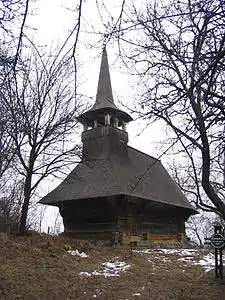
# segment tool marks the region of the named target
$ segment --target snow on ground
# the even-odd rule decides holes
[[[157,265],[155,265],[155,261],[159,261],[162,263],[166,263],[171,261],[170,255],[176,255],[178,256],[177,260],[187,265],[198,265],[202,266],[205,270],[207,272],[214,269],[214,255],[211,253],[204,254],[204,251],[200,251],[197,249],[143,249],[139,250],[133,250],[133,252],[140,254],[154,255],[147,258],[148,262],[152,264],[153,269],[157,268]],[[96,270],[89,272],[80,272],[79,275],[86,276],[96,276],[113,277],[120,276],[121,273],[132,267],[125,262],[119,261],[119,257],[115,257],[113,261],[106,262],[102,263],[100,267]],[[86,253],[75,250],[69,250],[68,253],[85,258],[89,256]]]
[[[84,258],[87,258],[89,256],[87,254],[83,252],[79,252],[78,250],[68,250],[67,252],[72,255],[77,256]]]
[[[181,256],[188,255],[192,255],[199,252],[199,250],[197,249],[145,249],[141,250],[133,250],[133,252],[143,254],[161,253],[170,255],[171,254],[176,254]]]
[[[91,272],[80,272],[79,275],[88,276],[96,276],[113,277],[120,276],[120,273],[125,271],[129,269],[131,266],[128,264],[124,262],[116,261],[112,262],[106,262],[102,263],[101,268],[97,270],[95,270]]]
[[[196,260],[196,257],[192,256],[182,257],[183,258],[178,258],[178,261],[181,261],[187,264],[195,265],[199,265],[203,267],[204,268],[206,272],[208,272],[213,269],[214,269],[215,265],[215,258],[213,254],[211,253],[208,254],[203,256],[202,259]]]
[[[204,268],[206,272],[210,272],[209,271],[214,269],[215,267],[215,258],[213,254],[212,253],[208,253],[210,254],[206,255],[200,260],[196,262],[192,262],[192,261],[189,263],[196,265],[200,265]]]
[[[133,296],[141,296],[141,293],[134,293]]]
[[[171,259],[167,256],[171,255],[175,255],[182,256],[177,260],[186,264],[194,265],[198,265],[202,266],[205,270],[207,272],[213,269],[214,269],[215,263],[215,259],[213,254],[212,253],[204,254],[204,252],[201,252],[197,249],[145,249],[141,250],[132,250],[136,253],[145,254],[154,254],[154,259],[158,260],[159,258],[161,262],[166,262]],[[152,260],[148,259],[149,262],[152,262]],[[160,254],[160,257],[155,255]],[[167,255],[163,257],[162,254],[163,254]],[[200,253],[202,254],[200,258]]]
[[[192,256],[200,251],[197,249],[158,249],[158,253],[159,252],[166,254],[176,254],[182,256],[190,255]]]

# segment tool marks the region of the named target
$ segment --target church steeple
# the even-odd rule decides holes
[[[117,108],[114,102],[113,97],[107,56],[106,47],[103,50],[100,70],[96,98],[95,102],[91,109],[76,118],[83,124],[84,128],[82,134],[83,149],[82,154],[83,160],[107,159],[110,155],[115,154],[124,158],[127,157],[128,149],[127,145],[128,139],[128,134],[126,131],[126,123],[132,120],[131,116],[125,112]]]
[[[111,83],[109,68],[106,47],[104,47],[102,54],[101,64],[100,68],[96,100],[94,104],[91,109],[86,112],[82,114],[77,118],[84,126],[84,130],[87,130],[89,128],[95,128],[98,126],[102,126],[109,125],[113,127],[117,127],[122,126],[123,130],[125,130],[125,124],[133,120],[131,116],[125,112],[117,108],[114,102],[113,97]]]
[[[98,85],[96,97],[96,101],[92,108],[92,110],[106,108],[110,107],[116,109],[117,109],[116,105],[114,103],[112,91],[110,75],[109,70],[108,59],[106,50],[105,46],[102,53],[102,57],[99,75]]]

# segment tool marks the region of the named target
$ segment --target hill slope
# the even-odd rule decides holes
[[[205,267],[208,271],[212,266],[211,257],[207,251],[189,250],[170,250],[138,249],[104,247],[99,244],[95,245],[87,242],[68,240],[62,238],[35,234],[28,237],[11,237],[5,234],[0,234],[0,299],[5,300],[17,299],[30,300],[36,300],[99,299],[138,299],[177,300],[196,299],[225,300],[225,281],[215,280],[212,271],[206,272]]]

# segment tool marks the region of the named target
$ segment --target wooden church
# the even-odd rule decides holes
[[[178,246],[185,242],[185,222],[189,216],[197,213],[179,189],[159,160],[128,146],[128,134],[126,130],[126,124],[132,121],[132,117],[124,111],[117,108],[113,99],[109,69],[106,50],[104,47],[101,63],[96,100],[92,108],[78,117],[79,122],[83,123],[82,141],[83,145],[82,160],[61,184],[43,198],[40,203],[58,207],[64,223],[65,233],[80,239],[96,239],[125,244],[132,243],[143,244],[166,243],[172,243]]]

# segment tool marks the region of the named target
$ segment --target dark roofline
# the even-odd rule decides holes
[[[95,116],[101,115],[99,114],[106,115],[107,113],[111,113],[112,115],[119,116],[127,123],[133,120],[133,118],[126,112],[120,109],[106,106],[105,108],[93,109],[93,107],[87,111],[75,118],[81,123],[84,124],[86,123],[91,124],[95,118]]]
[[[132,148],[131,149],[136,151],[137,152],[141,153],[141,154],[151,158],[154,160],[158,161],[156,162],[161,162],[159,159],[152,156],[139,150],[140,149],[133,148],[132,146],[128,145],[128,148]]]
[[[110,196],[122,196],[129,197],[127,196],[134,197],[140,199],[142,199],[156,203],[158,203],[166,205],[172,207],[176,207],[180,208],[187,209],[193,212],[193,214],[198,214],[199,212],[195,209],[190,207],[179,205],[170,204],[170,203],[159,200],[151,199],[144,197],[140,197],[134,194],[115,194]],[[107,194],[106,196],[96,197],[91,197],[91,195],[88,199],[84,197],[79,198],[72,200],[73,201],[93,199],[102,198],[109,196]],[[67,202],[71,203],[71,198],[67,200],[62,201],[52,204],[46,204],[48,205],[55,206],[59,206],[59,205],[64,203]],[[42,204],[40,199],[40,201],[37,202],[37,204]]]
[[[194,214],[196,214],[200,213],[195,209],[190,207],[180,205],[170,204],[170,203],[159,200],[151,199],[145,197],[141,197],[141,198],[138,196],[134,194],[132,195],[128,195],[134,197],[141,199],[147,200],[155,203],[158,203],[166,205],[173,207],[177,207],[185,209],[188,209],[194,212],[196,213]]]

